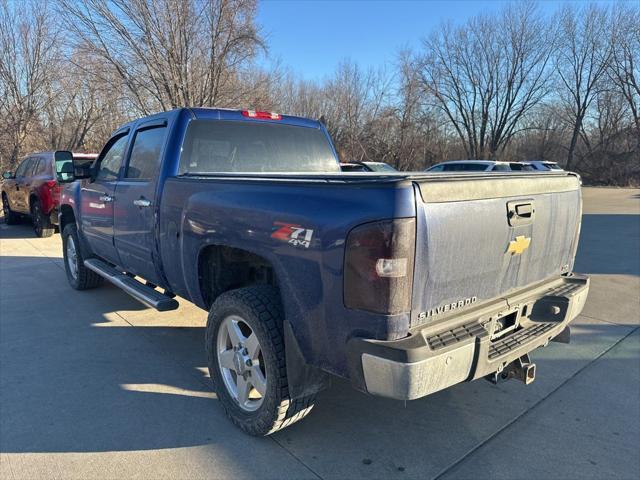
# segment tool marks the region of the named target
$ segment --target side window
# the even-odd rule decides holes
[[[38,175],[38,173],[41,167],[40,167],[43,162],[42,158],[38,157],[37,157],[33,159],[32,168],[28,170],[27,171],[27,176],[31,176],[32,177],[36,175]]]
[[[33,160],[32,158],[28,158],[24,160],[23,160],[21,164],[18,167],[15,174],[16,177],[23,177],[27,175],[26,172],[30,170],[33,165]]]
[[[473,163],[475,164],[462,164],[461,166],[461,170],[466,171],[487,171],[487,165],[483,164],[477,164]]]
[[[502,164],[497,164],[493,166],[493,171],[511,171],[511,169],[508,165]]]
[[[133,147],[125,177],[131,179],[150,179],[156,176],[160,166],[161,158],[161,152],[164,142],[166,131],[166,127],[155,127],[136,132]]]
[[[123,161],[127,139],[127,135],[125,134],[113,142],[102,157],[96,178],[102,180],[114,180],[118,178],[120,168]]]
[[[45,157],[39,157],[36,165],[34,165],[32,176],[39,176],[44,175],[51,172],[48,171],[48,169],[49,159]]]
[[[429,169],[429,171],[436,172],[442,172],[444,169],[444,165],[439,165]]]
[[[41,163],[39,164],[38,173],[40,175],[53,175],[52,160],[51,158],[47,157],[43,157]]]

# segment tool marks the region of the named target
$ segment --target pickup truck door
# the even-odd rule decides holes
[[[115,208],[118,213],[115,217],[115,244],[123,266],[129,271],[153,283],[158,283],[155,258],[156,246],[155,236],[156,214],[156,194],[163,150],[167,134],[166,119],[155,119],[138,126],[133,136],[131,151],[123,176],[117,187],[115,202]]]
[[[10,206],[14,211],[22,213],[29,213],[28,208],[27,184],[29,179],[30,174],[34,165],[37,161],[37,159],[33,157],[28,157],[18,166],[13,183],[7,190],[8,197]]]
[[[128,134],[128,130],[111,138],[96,161],[97,171],[94,180],[83,185],[81,189],[81,220],[82,230],[94,253],[100,257],[115,264],[121,264],[114,243],[114,208],[115,192],[126,149]]]

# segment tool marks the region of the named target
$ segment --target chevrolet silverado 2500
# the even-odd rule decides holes
[[[176,294],[209,312],[205,335],[209,372],[219,399],[230,419],[248,434],[267,435],[296,421],[311,411],[316,393],[327,386],[332,375],[346,378],[360,391],[401,400],[417,399],[464,381],[487,378],[495,382],[515,377],[529,384],[536,375],[528,353],[552,340],[569,341],[569,323],[581,312],[588,292],[588,278],[572,273],[581,220],[580,178],[570,172],[438,173],[342,173],[329,134],[320,122],[265,112],[186,108],[144,118],[125,125],[114,133],[91,168],[67,165],[62,169],[75,180],[64,189],[59,220],[63,237],[64,264],[70,285],[80,290],[98,286],[105,278],[159,312],[177,308]]]

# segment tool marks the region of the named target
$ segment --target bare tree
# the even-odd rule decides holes
[[[566,169],[572,168],[577,144],[584,120],[592,103],[597,96],[600,83],[607,70],[611,52],[609,37],[607,29],[608,11],[593,4],[579,9],[572,5],[565,5],[558,16],[560,41],[556,53],[556,63],[558,75],[563,92],[561,96],[568,113],[568,121],[572,131],[567,154]]]
[[[611,16],[610,29],[612,33],[611,40],[611,56],[607,71],[609,79],[615,84],[627,103],[637,131],[638,146],[640,150],[640,6],[621,3],[615,6]]]
[[[0,131],[3,137],[0,153],[3,166],[12,168],[20,156],[39,112],[44,107],[46,99],[45,90],[48,78],[54,72],[58,56],[56,31],[52,28],[50,4],[36,0],[11,4],[6,0],[1,0],[0,6],[0,91],[2,98],[0,105]]]
[[[209,106],[224,102],[234,102],[242,85],[237,80],[238,73],[263,45],[254,22],[255,0],[60,0],[61,12],[66,19],[66,28],[73,33],[78,51],[101,60],[105,68],[114,72],[119,76],[136,109],[144,113],[157,109],[166,110],[182,106]],[[100,78],[106,73],[93,68],[88,74]]]
[[[380,112],[388,98],[391,79],[384,69],[375,70],[371,69],[365,71],[352,61],[343,61],[338,67],[333,77],[328,80],[324,87],[325,95],[328,101],[324,104],[329,108],[324,114],[330,132],[340,145],[346,160],[362,160],[367,159],[367,149],[363,142],[365,128]]]
[[[467,155],[471,158],[495,157],[519,130],[521,121],[526,114],[543,100],[548,91],[550,70],[549,63],[553,45],[553,32],[549,31],[533,2],[507,5],[499,17],[478,16],[457,29],[450,25],[444,25],[423,42],[424,50],[421,73],[423,87],[436,106],[443,111],[464,145]]]
[[[257,55],[266,49],[255,21],[256,0],[0,0],[0,163],[8,165],[29,150],[39,148],[97,150],[117,126],[140,115],[181,106],[227,106],[270,110],[323,119],[343,160],[383,160],[401,169],[422,169],[433,163],[462,157],[519,160],[542,159],[560,162],[568,157],[568,166],[579,171],[587,183],[640,184],[640,72],[640,9],[629,2],[610,6],[566,7],[552,18],[539,12],[531,1],[507,4],[497,14],[479,16],[458,27],[446,24],[434,30],[417,53],[401,52],[395,64],[366,69],[352,61],[344,61],[323,80],[307,81],[272,59],[270,67],[258,66]]]
[[[50,149],[73,150],[95,150],[101,146],[107,131],[95,138],[96,127],[100,126],[112,130],[128,119],[120,113],[113,100],[118,97],[118,82],[115,78],[113,83],[98,82],[84,74],[84,69],[92,67],[86,60],[74,55],[61,64],[63,74],[51,76],[47,82],[45,107],[40,111],[40,121]],[[115,115],[115,122],[109,120]],[[81,63],[83,68],[78,67]]]

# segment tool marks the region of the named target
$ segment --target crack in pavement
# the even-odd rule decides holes
[[[626,327],[633,328],[638,328],[638,325],[632,325],[620,323],[595,317],[588,315],[583,314],[581,313],[578,318],[583,317],[602,322],[613,325]]]
[[[582,367],[542,398],[535,403],[528,409],[517,416],[497,430],[491,435],[471,449],[454,462],[445,468],[432,479],[437,480],[452,472],[466,460],[483,447],[495,439],[501,434],[506,431],[518,421],[526,416],[557,392],[569,382],[575,378],[605,355],[622,342],[639,330],[640,328],[636,326],[629,332],[607,348]]]
[[[299,463],[303,466],[318,479],[322,480],[323,478],[308,465],[287,448],[274,437],[270,436],[269,438],[272,440],[287,453]]]

